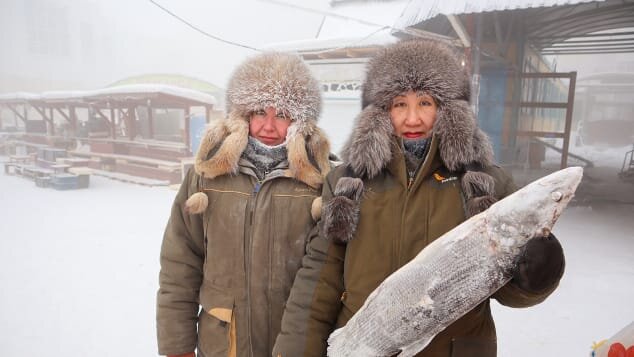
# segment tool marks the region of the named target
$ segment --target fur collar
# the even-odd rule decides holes
[[[227,119],[217,120],[210,124],[204,135],[198,152],[196,156],[195,169],[198,174],[206,178],[212,178],[227,174],[237,174],[239,166],[238,162],[248,142],[248,122],[236,113],[232,112]],[[328,159],[330,149],[329,142],[321,129],[310,122],[308,123],[310,135],[302,135],[294,122],[289,128],[287,136],[287,147],[289,168],[286,176],[294,178],[312,187],[317,188],[321,187],[323,179],[330,169],[330,163]]]

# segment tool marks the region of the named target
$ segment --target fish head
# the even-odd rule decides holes
[[[518,248],[524,245],[529,239],[539,236],[547,236],[551,231],[555,223],[572,198],[582,178],[583,172],[582,167],[570,167],[550,174],[532,182],[510,195],[492,205],[488,210],[484,212],[487,223],[487,234],[491,240],[508,248]]]

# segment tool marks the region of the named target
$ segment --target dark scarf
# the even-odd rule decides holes
[[[287,159],[287,155],[286,142],[275,146],[269,146],[250,136],[249,135],[247,145],[241,156],[255,166],[254,171],[259,180],[263,180],[269,172],[270,172],[283,161]]]
[[[403,150],[404,154],[408,178],[412,178],[415,177],[417,171],[423,162],[425,157],[428,150],[430,140],[427,137],[422,139],[402,139]]]

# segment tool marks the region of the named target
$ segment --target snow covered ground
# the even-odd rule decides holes
[[[0,355],[8,356],[156,356],[156,348],[154,304],[158,278],[160,243],[175,191],[165,187],[149,188],[92,176],[89,190],[59,191],[37,188],[31,180],[0,174]],[[558,356],[588,356],[592,342],[610,337],[634,319],[634,204],[583,201],[565,211],[554,230],[564,246],[567,259],[567,270],[559,289],[543,304],[527,309],[511,309],[494,304],[493,309],[499,336],[499,357]]]

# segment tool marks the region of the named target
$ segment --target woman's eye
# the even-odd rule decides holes
[[[285,120],[289,119],[287,118],[289,117],[285,114],[283,113],[277,113],[276,115],[276,119]]]
[[[406,104],[403,102],[396,102],[398,103],[394,103],[393,106],[393,107],[397,108],[398,107],[404,107]]]
[[[420,103],[421,106],[430,106],[433,104],[430,101],[426,100],[422,100]]]
[[[263,110],[257,110],[252,114],[259,116],[265,116],[266,114],[267,113]]]

